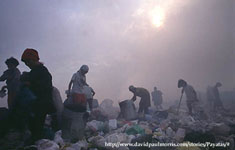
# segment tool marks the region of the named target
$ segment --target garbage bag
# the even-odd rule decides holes
[[[69,147],[66,149],[76,150],[80,150],[89,148],[88,147],[88,143],[84,140],[80,141],[79,141],[73,144]]]
[[[93,132],[102,131],[103,131],[105,127],[104,122],[99,121],[95,120],[91,120],[93,121],[87,122],[88,129],[89,127]]]
[[[126,119],[124,120],[133,120],[137,118],[137,114],[136,111],[135,106],[132,100],[126,100],[119,103],[119,104],[121,112],[121,116],[124,118]]]
[[[97,99],[93,99],[92,102],[92,106],[93,110],[94,108],[98,108],[99,106],[98,100]]]
[[[64,107],[65,107],[70,110],[76,112],[86,112],[87,108],[86,109],[87,105],[87,100],[85,96],[85,94],[81,93],[72,93],[64,102]]]
[[[86,113],[75,112],[68,110],[70,109],[64,108],[64,110],[62,114],[62,138],[67,140],[70,141],[76,141],[82,139],[84,136],[84,132],[86,124],[86,122],[84,120],[84,114]]]
[[[154,132],[152,137],[155,139],[156,139],[161,142],[165,142],[164,141],[167,137],[165,133],[161,128],[157,128]]]
[[[53,103],[55,107],[56,111],[56,115],[54,119],[56,119],[55,121],[57,124],[58,128],[60,128],[62,123],[61,122],[61,118],[64,107],[63,103],[59,90],[55,87],[53,87],[52,95],[53,99]]]
[[[42,139],[36,142],[36,143],[38,150],[59,150],[59,145],[58,145],[53,141],[51,141],[47,139]]]
[[[168,127],[166,130],[166,135],[169,137],[174,137],[175,135],[175,133],[171,127]]]
[[[128,135],[124,133],[116,133],[109,135],[106,137],[105,136],[105,141],[109,143],[126,142],[124,143],[130,142],[129,139]]]
[[[106,115],[107,115],[108,119],[116,119],[118,117],[119,113],[119,112],[118,108],[114,107],[113,105],[113,101],[109,99],[104,99],[106,100],[103,100],[99,107],[100,108],[101,108]]]
[[[133,125],[133,126],[126,130],[126,132],[128,135],[132,135],[141,134],[141,135],[145,134],[145,130],[138,125]]]
[[[183,141],[183,140],[185,136],[185,131],[186,133],[185,129],[179,128],[178,129],[176,133],[174,138],[179,142]]]
[[[34,94],[30,89],[26,87],[22,87],[19,92],[17,96],[17,98],[15,103],[13,107],[14,107],[14,111],[16,109],[21,111],[24,112],[31,113],[33,112],[32,107],[33,109],[33,104],[35,103],[37,98]]]
[[[117,120],[116,119],[113,119],[109,120],[109,129],[112,130],[116,129],[117,127]]]
[[[91,137],[88,139],[88,143],[89,142],[99,147],[105,147],[105,138],[102,136],[98,135],[98,136]]]
[[[60,130],[56,132],[54,138],[54,140],[53,141],[59,145],[62,146],[65,144],[63,139],[62,138],[62,131]]]
[[[93,109],[90,114],[90,120],[95,120],[102,121],[105,122],[103,121],[108,121],[108,116],[104,111],[103,109],[99,107],[100,108]]]

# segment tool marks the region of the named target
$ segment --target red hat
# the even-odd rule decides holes
[[[22,55],[21,60],[24,61],[29,60],[33,60],[38,61],[39,60],[39,56],[37,51],[34,49],[29,48],[25,49],[25,50]]]

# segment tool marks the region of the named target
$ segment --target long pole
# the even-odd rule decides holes
[[[179,112],[179,110],[181,103],[183,95],[183,94],[182,92],[180,99],[177,111],[177,115]]]

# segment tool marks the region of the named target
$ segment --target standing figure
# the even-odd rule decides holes
[[[29,88],[33,93],[36,97],[35,101],[32,105],[33,115],[34,113],[33,117],[30,118],[29,123],[29,128],[31,132],[32,136],[32,139],[31,144],[37,140],[41,139],[43,136],[43,129],[46,116],[49,113],[55,112],[55,109],[53,105],[52,94],[52,88],[53,90],[52,83],[52,77],[50,73],[46,67],[40,62],[39,61],[39,57],[38,52],[34,49],[26,49],[23,53],[21,59],[25,64],[27,66],[31,69],[29,73],[28,74],[28,81],[27,83]]]
[[[162,95],[163,95],[161,91],[156,89],[158,88],[156,87],[154,87],[154,91],[152,93],[151,91],[152,99],[153,103],[154,101],[154,105],[155,105],[157,110],[160,109],[162,109],[162,105],[161,107],[163,100]]]
[[[140,102],[139,103],[139,108],[138,113],[140,113],[144,112],[144,114],[148,114],[148,107],[150,107],[151,106],[150,101],[150,94],[147,89],[139,87],[135,87],[131,85],[130,87],[129,85],[129,91],[130,91],[134,94],[131,100],[135,101],[137,96],[141,98]]]
[[[185,93],[186,95],[186,101],[190,116],[191,114],[192,116],[192,114],[193,108],[195,112],[195,106],[194,108],[195,102],[197,102],[198,101],[196,92],[192,86],[188,84],[187,83],[187,82],[181,79],[179,80],[178,81],[178,88],[182,88],[181,94],[182,92],[182,94]]]
[[[82,65],[79,70],[75,73],[73,75],[71,80],[69,84],[67,96],[71,99],[74,104],[78,104],[76,106],[76,111],[81,112],[85,112],[86,110],[86,105],[87,103],[86,98],[84,92],[84,86],[89,86],[86,82],[86,76],[84,76],[88,73],[89,69],[87,65]]]
[[[20,76],[21,74],[18,68],[17,67],[19,64],[18,60],[12,57],[5,61],[6,66],[7,64],[8,69],[5,71],[4,72],[0,78],[0,81],[6,81],[6,86],[4,86],[3,85],[2,90],[5,90],[6,87],[8,91],[8,108],[11,109],[13,105],[18,91],[19,91],[20,81]]]
[[[218,81],[214,87],[213,87],[214,101],[214,111],[218,110],[216,109],[220,109],[224,110],[224,107],[220,97],[219,89],[217,89],[223,85],[219,82]]]

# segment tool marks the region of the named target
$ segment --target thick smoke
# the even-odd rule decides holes
[[[39,50],[41,60],[49,69],[53,76],[53,83],[61,92],[65,99],[64,93],[73,74],[79,69],[82,64],[89,64],[90,70],[87,76],[87,82],[96,90],[96,97],[99,101],[108,98],[118,101],[130,98],[132,96],[128,89],[131,84],[144,87],[152,91],[154,86],[156,86],[163,91],[165,100],[176,100],[179,96],[179,90],[176,85],[178,79],[182,78],[186,80],[195,87],[196,90],[203,91],[208,85],[212,85],[218,81],[222,82],[223,86],[222,90],[228,90],[234,88],[235,74],[235,55],[234,51],[235,33],[234,24],[235,26],[234,11],[235,5],[233,0],[199,0],[186,2],[182,0],[157,0],[159,1],[149,0],[145,1],[141,0],[109,0],[91,1],[75,0],[71,1],[45,0],[39,1],[19,0],[2,0],[0,3],[0,16],[1,20],[0,29],[0,71],[3,72],[6,68],[4,62],[6,58],[13,56],[20,59],[23,50],[28,47],[31,47]],[[163,25],[159,28],[155,28],[147,11],[159,6],[165,10]],[[19,67],[23,71],[28,70],[22,62]]]

